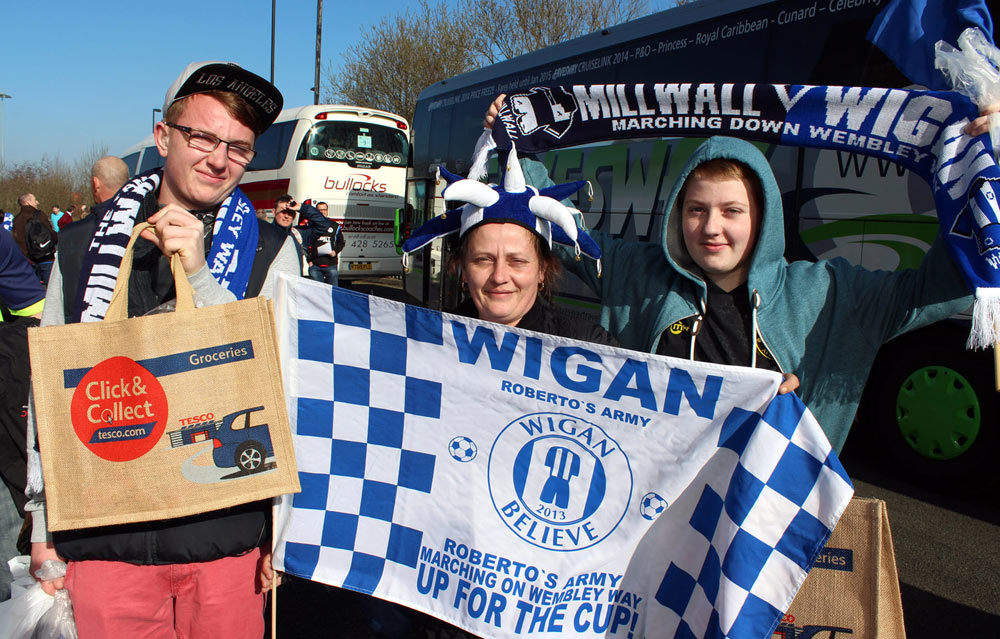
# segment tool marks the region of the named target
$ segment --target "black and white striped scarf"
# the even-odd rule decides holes
[[[111,205],[99,222],[85,254],[80,273],[80,285],[70,321],[90,322],[103,320],[111,299],[123,257],[132,232],[144,203],[155,195],[162,181],[162,169],[155,169],[134,177],[118,191]],[[214,220],[212,248],[206,258],[212,276],[239,299],[244,298],[259,234],[256,217],[252,204],[237,187],[222,203]],[[240,259],[240,255],[250,255],[249,259]]]

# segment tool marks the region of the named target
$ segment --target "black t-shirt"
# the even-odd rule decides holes
[[[694,360],[728,365],[751,366],[752,313],[747,285],[743,284],[728,293],[708,281],[707,308],[695,344]],[[657,354],[689,359],[692,328],[698,317],[691,317],[676,322],[663,331],[657,350]],[[756,367],[780,372],[779,367],[761,339],[756,335],[757,360]]]

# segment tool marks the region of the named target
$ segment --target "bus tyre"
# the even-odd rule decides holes
[[[887,462],[895,475],[933,489],[945,489],[951,492],[978,492],[998,484],[996,474],[989,470],[998,452],[997,395],[993,390],[992,370],[979,355],[956,349],[952,346],[908,343],[893,349],[873,373],[872,401],[868,419],[875,432],[875,455]]]
[[[262,467],[264,460],[264,450],[258,442],[245,442],[238,447],[235,455],[235,459],[237,466],[246,472],[250,473],[258,471]]]

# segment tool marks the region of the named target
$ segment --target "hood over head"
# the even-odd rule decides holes
[[[698,147],[688,160],[675,182],[669,197],[666,210],[667,219],[662,227],[660,240],[665,252],[668,263],[681,274],[698,283],[706,281],[702,271],[694,262],[685,246],[681,222],[679,195],[684,184],[691,172],[701,164],[714,159],[727,159],[743,162],[760,178],[764,201],[760,203],[761,211],[761,221],[755,246],[753,251],[748,279],[749,289],[770,290],[777,286],[782,270],[773,268],[776,263],[784,262],[784,225],[781,195],[772,170],[766,158],[753,144],[734,138],[717,136],[708,139]]]

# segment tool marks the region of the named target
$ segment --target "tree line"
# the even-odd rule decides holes
[[[403,116],[412,123],[417,96],[423,89],[444,79],[628,21],[650,13],[648,0],[441,0],[421,0],[400,14],[386,17],[359,33],[359,41],[346,50],[339,72],[327,67],[325,101],[365,106],[389,111]]]
[[[109,152],[106,146],[94,146],[71,163],[56,157],[43,156],[38,162],[23,162],[6,166],[5,171],[0,174],[0,209],[16,213],[19,211],[18,198],[25,193],[32,193],[36,196],[43,211],[48,212],[54,204],[65,210],[75,204],[79,210],[81,205],[93,205],[91,187],[91,169],[95,161]]]

